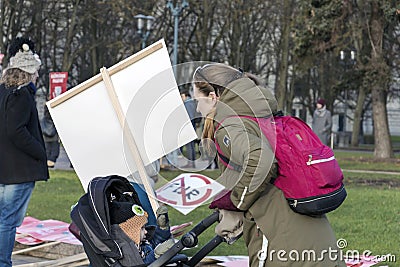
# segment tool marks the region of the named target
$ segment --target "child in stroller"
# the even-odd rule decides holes
[[[170,229],[168,215],[168,208],[165,206],[160,206],[157,211],[157,224],[154,231],[151,235],[147,235],[146,225],[148,220],[148,213],[140,206],[127,201],[121,201],[111,200],[110,205],[110,221],[112,225],[118,225],[127,236],[134,242],[138,249],[140,255],[143,260],[144,264],[149,264],[153,262],[166,251],[174,245],[174,241],[171,234]]]
[[[117,267],[124,266],[146,266],[157,259],[156,258],[169,249],[174,243],[170,230],[168,216],[168,210],[166,206],[161,206],[157,211],[157,221],[158,225],[145,228],[147,221],[148,214],[143,208],[136,192],[132,186],[126,178],[115,175],[104,177],[96,177],[89,183],[87,193],[82,196],[73,208],[71,212],[71,218],[79,230],[79,236],[83,244],[86,253],[92,266],[99,267],[113,266]],[[187,257],[183,255],[177,255],[178,258],[182,256]]]
[[[96,177],[89,183],[87,191],[73,208],[71,212],[71,218],[73,223],[79,231],[79,236],[92,267],[115,267],[148,266],[155,267],[164,266],[173,262],[180,266],[194,266],[206,255],[222,242],[226,242],[223,237],[216,236],[197,252],[190,260],[184,254],[178,254],[182,249],[196,246],[200,234],[211,225],[219,219],[219,213],[215,212],[201,221],[190,231],[182,236],[181,240],[175,243],[170,239],[169,224],[166,207],[160,207],[156,213],[159,234],[154,234],[157,229],[150,227],[141,230],[147,221],[146,213],[143,209],[137,193],[126,178],[116,175],[112,175],[105,177]],[[136,231],[129,232],[130,226]],[[144,239],[145,231],[149,232]],[[154,261],[148,265],[144,263]]]

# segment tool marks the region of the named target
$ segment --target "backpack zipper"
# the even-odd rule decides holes
[[[294,207],[295,207],[299,204],[302,204],[315,201],[318,200],[331,197],[336,195],[340,193],[344,190],[344,187],[341,188],[341,189],[333,194],[327,195],[328,196],[323,196],[309,200],[300,201],[296,199],[293,200],[293,203],[289,204],[292,205]]]
[[[306,164],[309,166],[315,164],[322,163],[334,160],[336,158],[333,156],[329,158],[325,159],[312,160],[312,156],[310,153],[309,158]]]

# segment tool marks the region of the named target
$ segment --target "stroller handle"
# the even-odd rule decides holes
[[[193,228],[189,233],[192,233],[196,235],[197,236],[199,235],[205,230],[219,219],[219,213],[217,210],[210,215],[204,219]]]
[[[223,237],[217,235],[212,239],[199,251],[186,263],[184,265],[185,267],[188,266],[195,266],[209,253],[221,243],[226,241],[225,240]]]
[[[155,261],[148,266],[151,267],[156,267],[163,266],[178,253],[186,247],[193,247],[197,245],[198,241],[197,235],[199,235],[219,219],[219,211],[214,211],[213,213],[204,219],[199,223],[190,231],[183,236],[178,242],[165,253]]]
[[[216,211],[204,219],[199,223],[189,232],[184,235],[181,239],[181,241],[184,247],[190,248],[196,246],[198,242],[198,238],[197,237],[210,226],[219,219],[219,213],[220,212]]]

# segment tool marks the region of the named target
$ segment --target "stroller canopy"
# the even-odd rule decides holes
[[[96,177],[89,182],[87,193],[82,196],[71,212],[71,220],[79,227],[81,238],[87,241],[96,254],[100,254],[107,258],[123,258],[123,253],[119,244],[112,235],[109,205],[110,201],[115,200],[129,201],[133,204],[141,205],[138,196],[133,187],[126,178],[116,175],[104,177]]]

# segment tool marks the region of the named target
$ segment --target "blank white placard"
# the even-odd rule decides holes
[[[109,68],[108,71],[121,107],[126,118],[124,129],[130,131],[135,141],[144,165],[147,165],[168,153],[197,138],[181,98],[174,76],[168,52],[164,41],[160,40],[152,45]],[[137,170],[127,143],[123,136],[123,131],[106,90],[100,73],[47,103],[50,112],[64,147],[85,190],[90,180],[95,177],[116,174],[126,177]]]

